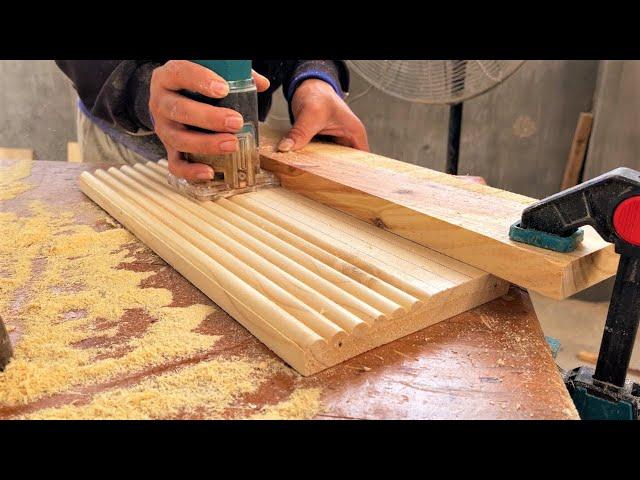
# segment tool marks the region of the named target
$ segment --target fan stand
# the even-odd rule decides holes
[[[458,174],[459,151],[461,134],[462,121],[463,103],[461,102],[456,104],[452,104],[450,107],[448,133],[447,153],[446,162],[445,173],[454,175]]]
[[[463,106],[463,102],[450,104],[447,150],[445,173],[454,175],[458,175],[458,167],[462,122]],[[454,64],[454,69],[459,66],[463,68],[463,73],[459,82],[452,78],[451,87],[452,94],[463,92],[464,88],[466,68],[466,60],[457,60],[453,62]]]

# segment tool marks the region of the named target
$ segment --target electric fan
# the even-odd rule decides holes
[[[445,104],[450,106],[447,152],[446,173],[457,174],[461,131],[463,102],[484,93],[502,82],[516,71],[525,62],[520,60],[347,60],[350,68],[373,86],[388,94],[407,101],[421,103],[439,105]]]

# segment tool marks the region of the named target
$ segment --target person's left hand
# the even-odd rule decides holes
[[[461,175],[456,176],[460,179],[465,181],[469,183],[472,183],[484,185],[488,185],[486,181],[483,177],[478,176],[462,175]]]
[[[369,147],[365,127],[359,119],[336,93],[331,85],[321,79],[307,79],[298,86],[292,98],[291,107],[295,122],[291,129],[278,144],[278,150],[283,151],[297,150],[308,144],[315,135],[326,135],[334,137],[337,143],[355,148],[360,150],[369,151]]]

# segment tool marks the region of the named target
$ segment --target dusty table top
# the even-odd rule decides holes
[[[24,162],[0,161],[0,222],[5,240],[0,245],[0,314],[8,326],[16,355],[0,378],[0,418],[303,418],[334,419],[578,419],[577,414],[552,358],[527,294],[514,286],[506,296],[367,353],[311,377],[301,377],[161,259],[139,242],[79,191],[76,177],[90,165],[42,161]]]

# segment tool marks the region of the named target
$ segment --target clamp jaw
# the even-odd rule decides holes
[[[568,252],[578,244],[581,238],[579,227],[590,224],[606,241],[614,243],[616,252],[621,255],[595,372],[587,367],[581,367],[569,372],[565,380],[570,393],[583,418],[629,418],[638,419],[640,414],[640,385],[625,380],[640,319],[640,172],[626,168],[619,168],[542,200],[523,210],[521,221],[512,227],[510,235],[513,240],[529,243],[539,247]]]

